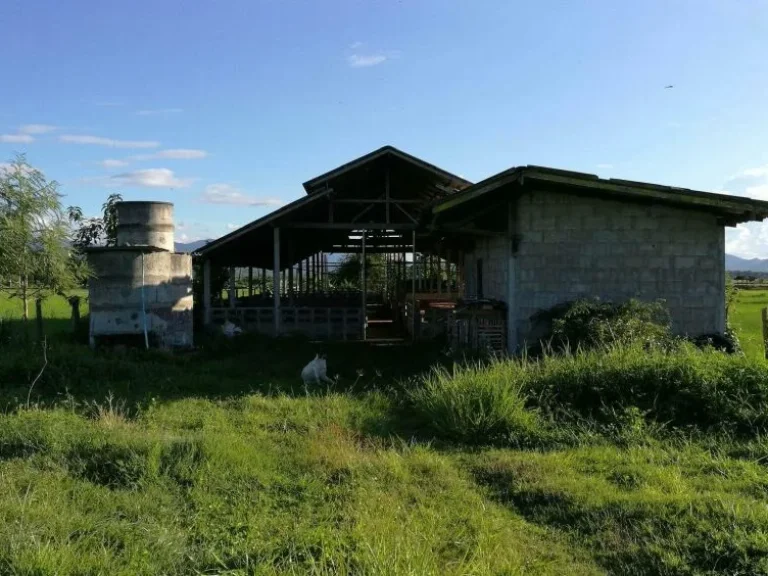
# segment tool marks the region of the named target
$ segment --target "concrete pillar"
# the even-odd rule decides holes
[[[363,229],[361,239],[361,281],[362,303],[362,316],[363,322],[362,335],[362,339],[366,341],[367,325],[367,289],[366,266],[366,231]]]
[[[210,260],[206,259],[203,264],[203,297],[204,319],[204,324],[206,325],[210,324],[211,318],[211,264]]]
[[[273,242],[274,246],[273,257],[273,304],[274,326],[275,336],[278,336],[280,332],[280,229],[276,226],[273,231]]]
[[[235,308],[237,296],[236,295],[236,285],[235,281],[236,267],[229,267],[229,279],[228,298],[229,302],[228,303],[230,308]]]

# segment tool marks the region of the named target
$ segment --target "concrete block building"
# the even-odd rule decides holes
[[[316,252],[383,252],[394,289],[386,290],[387,298],[400,300],[412,312],[406,324],[421,323],[417,302],[491,299],[506,305],[506,348],[512,351],[538,337],[533,320],[538,312],[585,296],[619,302],[631,298],[667,301],[675,331],[691,335],[722,333],[725,328],[724,287],[724,228],[768,217],[768,203],[744,198],[532,166],[513,168],[474,184],[391,147],[385,147],[305,183],[308,196],[206,246],[199,256],[207,262],[236,266],[271,265],[274,289],[271,294],[269,330],[274,334],[291,328],[279,325],[284,298],[300,308],[306,282],[294,283],[295,269],[301,278],[302,261]],[[359,301],[344,304],[360,310],[361,337],[365,339],[371,310],[364,277]],[[234,297],[228,300],[226,316],[243,320]],[[327,274],[320,259],[305,276]],[[279,247],[281,229],[288,232],[289,249]],[[280,280],[287,267],[288,287]],[[244,256],[257,250],[262,256]],[[203,306],[212,311],[210,299]],[[355,211],[339,212],[354,205]],[[316,309],[314,317],[325,317]]]

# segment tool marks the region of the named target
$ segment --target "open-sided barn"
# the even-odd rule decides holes
[[[598,297],[616,302],[632,298],[667,301],[675,331],[695,335],[725,331],[724,282],[724,227],[768,218],[768,202],[533,166],[515,167],[475,184],[388,145],[304,183],[305,196],[205,246],[199,253],[204,272],[204,322],[221,323],[228,319],[245,328],[272,334],[301,332],[316,338],[345,338],[416,337],[441,331],[458,340],[485,338],[492,345],[513,351],[537,334],[532,319],[538,311],[581,297]],[[333,284],[328,254],[361,253],[360,282],[355,290],[344,290]],[[248,293],[238,294],[232,282],[226,299],[212,291],[211,275],[220,268],[249,269]],[[365,265],[371,254],[383,254],[375,264],[384,269],[371,284]]]

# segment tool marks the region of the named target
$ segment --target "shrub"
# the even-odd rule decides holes
[[[508,442],[520,444],[529,444],[541,436],[543,429],[537,414],[525,408],[527,398],[516,381],[508,379],[504,371],[476,367],[456,369],[452,374],[443,369],[435,369],[423,378],[422,386],[408,393],[409,401],[426,428],[438,438],[470,444],[490,444],[500,442]]]
[[[649,418],[676,426],[695,427],[705,430],[726,430],[743,436],[768,432],[768,365],[763,362],[710,350],[701,351],[688,344],[673,352],[647,351],[637,347],[616,347],[607,351],[590,351],[543,359],[534,370],[528,370],[528,393],[538,398],[541,405],[550,409],[571,411],[599,421],[605,419],[605,408],[621,408],[634,406],[647,413]]]
[[[560,305],[536,315],[533,322],[549,324],[543,340],[548,341],[556,351],[586,349],[616,345],[624,346],[638,344],[650,347],[671,348],[674,344],[674,339],[671,333],[669,314],[663,302],[659,301],[650,303],[632,299],[620,304],[586,299]]]

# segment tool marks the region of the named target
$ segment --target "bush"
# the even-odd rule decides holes
[[[681,427],[694,427],[704,430],[723,430],[742,435],[762,434],[768,431],[768,364],[711,350],[700,351],[687,343],[674,352],[647,351],[637,347],[624,348],[616,347],[610,350],[583,352],[557,357],[547,357],[537,364],[536,369],[527,371],[528,383],[527,392],[538,398],[541,405],[550,409],[571,411],[598,421],[604,420],[605,408],[618,409],[633,406],[647,413],[647,418]]]
[[[543,428],[536,413],[525,408],[527,399],[517,382],[507,379],[507,374],[503,371],[478,367],[455,369],[452,374],[443,369],[436,369],[424,377],[422,386],[408,393],[410,403],[429,432],[442,439],[471,444],[491,444],[501,442],[509,442],[515,444],[529,444],[541,436]]]
[[[676,339],[671,335],[669,314],[663,302],[659,301],[650,303],[632,299],[620,304],[585,299],[559,305],[549,310],[541,312],[534,317],[533,322],[547,325],[543,340],[550,343],[551,347],[558,352],[566,350],[590,349],[614,345],[625,346],[639,344],[649,347],[672,348]]]

